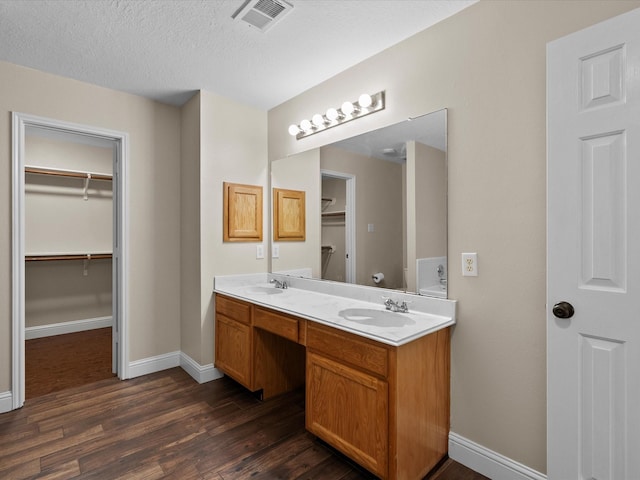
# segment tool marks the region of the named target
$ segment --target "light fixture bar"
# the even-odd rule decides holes
[[[325,114],[317,114],[313,115],[312,119],[304,119],[298,124],[292,124],[288,130],[291,135],[296,137],[298,140],[323,131],[328,129],[385,109],[385,91],[381,91],[372,95],[364,94],[360,95],[358,101],[352,102],[344,102],[339,109],[333,108],[329,108]]]

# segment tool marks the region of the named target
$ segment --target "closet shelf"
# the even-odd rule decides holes
[[[345,216],[346,212],[344,211],[333,211],[329,212],[322,212],[321,215],[323,217],[338,217]]]
[[[33,166],[25,166],[25,173],[46,175],[59,176],[78,178],[89,178],[93,180],[97,180],[112,181],[113,179],[112,175],[97,173],[67,170]]]
[[[72,260],[86,260],[109,259],[113,258],[111,253],[95,253],[91,254],[49,254],[25,255],[25,261],[49,261]]]

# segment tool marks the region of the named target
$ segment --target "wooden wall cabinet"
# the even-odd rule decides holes
[[[449,432],[450,346],[449,327],[397,347],[388,345],[321,324],[216,294],[216,367],[252,390],[263,390],[264,398],[284,393],[306,383],[306,428],[311,432],[381,478],[392,480],[422,479],[447,453]],[[229,325],[234,316],[236,324]]]
[[[262,217],[263,219],[262,187],[258,186],[246,185],[223,182],[223,220],[224,224],[223,231],[223,240],[226,242],[251,242],[262,241],[263,236]]]
[[[305,191],[300,191],[274,188],[273,193],[274,241],[304,241],[306,234],[306,226],[305,221],[306,215],[305,208]]]

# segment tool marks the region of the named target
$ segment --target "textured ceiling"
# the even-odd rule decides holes
[[[244,0],[0,0],[0,60],[155,99],[165,103],[181,105],[197,90],[203,89],[261,109],[268,110],[359,62],[471,5],[476,0],[289,0],[294,9],[265,33],[230,18],[244,4]]]

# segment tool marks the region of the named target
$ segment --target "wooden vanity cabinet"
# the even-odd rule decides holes
[[[306,320],[257,306],[254,306],[254,384],[262,390],[262,398],[266,399],[305,386],[305,349],[301,343],[301,333],[306,325]]]
[[[253,305],[253,304],[221,295],[216,295],[215,308],[215,367],[253,392],[260,392],[261,398],[267,399],[303,386],[305,379],[305,351],[303,346],[306,328],[305,320]]]
[[[381,478],[392,480],[410,480],[423,478],[447,454],[449,427],[450,357],[449,327],[396,347],[321,324],[217,294],[216,298],[215,345],[215,366],[252,391],[262,390],[263,398],[279,395],[306,384],[306,428],[314,434]]]
[[[447,454],[449,426],[449,360],[450,344],[448,327],[399,347],[390,346],[322,325],[309,323],[307,330],[306,428],[313,433],[383,479],[421,479]]]
[[[375,342],[322,325],[309,325],[307,332],[307,349],[306,428],[378,476],[386,479],[388,468],[388,430],[389,418],[388,349]]]
[[[217,295],[215,305],[216,314],[215,329],[215,366],[250,390],[255,391],[253,383],[252,352],[253,350],[252,309],[250,304],[226,297]]]

